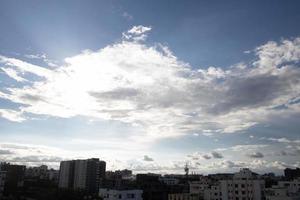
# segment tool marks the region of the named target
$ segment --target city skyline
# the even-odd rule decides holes
[[[298,2],[268,1],[235,2],[199,1],[116,1],[47,1],[43,2],[33,1],[4,1],[0,2],[0,103],[0,160],[18,164],[35,165],[46,164],[57,169],[61,160],[85,159],[95,157],[107,161],[107,170],[129,169],[135,172],[183,173],[184,164],[189,163],[190,170],[198,173],[233,172],[245,167],[260,173],[272,171],[280,174],[285,167],[300,168],[300,124],[300,28],[298,24],[300,17]]]

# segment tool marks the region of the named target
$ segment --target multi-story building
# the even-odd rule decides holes
[[[190,193],[171,193],[173,194],[168,194],[168,200],[192,200]]]
[[[272,186],[272,188],[267,188],[265,192],[266,196],[266,200],[299,200],[300,198],[300,179],[294,179],[296,180],[288,181],[278,181],[278,185]]]
[[[209,189],[204,190],[204,200],[220,200],[222,197],[221,189],[220,185],[211,185],[209,188]]]
[[[211,188],[205,191],[205,200],[221,200],[219,199],[226,200],[260,200],[263,198],[263,194],[265,186],[264,182],[265,181],[260,179],[248,169],[247,168],[245,169],[241,169],[239,173],[234,174],[233,178],[228,180],[220,180],[216,186],[211,186]]]
[[[167,177],[163,176],[165,177],[159,177],[159,180],[165,184],[168,185],[175,185],[179,184],[179,179],[172,177]]]
[[[6,172],[5,171],[1,171],[0,169],[0,200],[2,195],[3,195],[5,183],[6,176]]]
[[[0,167],[0,171],[4,171],[5,173],[5,180],[4,189],[4,193],[9,194],[16,192],[16,191],[19,187],[23,187],[26,167],[22,165],[14,165],[7,163],[1,163]]]
[[[289,193],[287,188],[286,187],[274,186],[272,188],[268,188],[265,190],[265,194],[266,200],[299,200],[300,198],[300,193]]]
[[[78,190],[84,190],[90,193],[97,193],[101,182],[105,177],[106,163],[95,158],[91,158],[93,159],[81,160],[62,161],[60,165],[59,184],[59,188],[71,189]]]
[[[72,160],[70,161],[61,161],[60,164],[59,178],[59,182],[58,187],[60,188],[69,189],[73,188],[74,182],[74,163],[76,163]]]
[[[300,177],[300,168],[293,169],[289,168],[287,168],[284,170],[284,174],[285,176],[288,180],[292,180],[297,178]]]
[[[278,181],[278,186],[284,188],[282,187],[287,188],[287,192],[291,194],[292,193],[296,193],[300,192],[300,178],[296,179],[295,179],[291,181]]]
[[[163,200],[168,199],[168,193],[169,193],[167,185],[166,185],[159,180],[159,179],[161,176],[162,175],[149,173],[147,174],[138,174],[136,175],[136,179],[137,187],[143,191],[143,195],[142,196],[144,200]]]
[[[192,197],[194,197],[198,199],[203,199],[204,197],[204,191],[208,189],[211,184],[211,180],[209,178],[205,177],[200,177],[198,181],[190,181],[189,184],[189,191]]]
[[[25,176],[31,178],[48,179],[48,173],[47,175],[48,169],[49,168],[45,165],[42,165],[38,167],[30,167],[26,169]]]
[[[112,189],[100,188],[99,191],[99,196],[105,200],[143,200],[142,195],[143,191],[141,190],[118,190]]]
[[[49,169],[47,173],[48,175],[48,180],[57,182],[59,178],[59,170],[51,169],[50,170]]]

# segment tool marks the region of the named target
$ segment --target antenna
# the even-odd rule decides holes
[[[184,169],[186,177],[187,175],[188,177],[189,171],[189,169],[187,161]]]

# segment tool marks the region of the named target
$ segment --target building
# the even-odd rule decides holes
[[[204,193],[204,200],[220,200],[222,197],[221,189],[220,185],[214,185],[210,186],[210,188],[205,190]]]
[[[118,190],[112,189],[100,188],[99,191],[99,196],[105,200],[143,200],[142,195],[143,191],[141,190]]]
[[[168,196],[169,190],[167,186],[158,179],[162,176],[161,175],[148,173],[149,174],[138,174],[136,175],[136,179],[137,187],[143,191],[143,195],[142,196],[144,200],[161,200],[168,199]],[[173,193],[177,193],[179,192],[175,192]]]
[[[175,185],[179,184],[179,179],[173,177],[169,177],[165,176],[163,177],[159,177],[159,180],[165,184],[168,185]]]
[[[296,179],[295,179],[291,181],[278,181],[278,186],[283,188],[287,188],[287,191],[289,194],[296,193],[300,192],[300,178]]]
[[[300,198],[300,193],[295,193],[293,194],[288,192],[288,189],[286,187],[274,186],[272,188],[268,188],[265,190],[265,194],[266,200],[299,200]]]
[[[174,193],[172,194],[168,194],[168,200],[192,200],[189,193]]]
[[[201,199],[197,196],[199,195],[194,195],[190,193],[174,193],[172,194],[168,194],[168,200],[198,200]]]
[[[0,170],[0,171],[5,172],[5,178],[4,191],[2,191],[6,194],[11,194],[15,192],[18,188],[23,187],[26,167],[22,165],[12,165],[8,163],[1,163]]]
[[[114,172],[116,175],[120,175],[123,179],[124,178],[132,177],[132,170],[125,169],[123,170],[117,170]]]
[[[190,181],[189,184],[189,191],[192,197],[196,198],[197,199],[204,199],[204,191],[208,189],[211,184],[211,180],[209,178],[205,177],[200,177],[198,181]]]
[[[65,189],[84,190],[90,193],[97,193],[100,185],[102,181],[105,177],[106,163],[96,158],[91,158],[93,159],[80,160],[62,161],[60,164],[59,185],[58,183],[59,188]]]
[[[61,161],[60,164],[59,181],[58,187],[61,188],[65,189],[69,189],[73,188],[74,180],[74,163],[76,163],[72,160],[70,161]]]
[[[289,180],[292,180],[297,178],[300,177],[300,168],[293,169],[287,168],[284,170],[285,177]]]
[[[48,175],[48,180],[57,182],[59,178],[59,170],[51,169],[50,170],[49,169],[47,173]]]
[[[278,181],[278,184],[274,186],[271,187],[273,188],[267,188],[265,192],[266,196],[266,200],[299,200],[300,198],[300,179],[294,179],[296,180],[288,181]]]
[[[42,165],[38,167],[30,167],[26,169],[25,174],[26,177],[30,178],[47,179],[48,179],[48,173],[47,175],[48,169],[48,167],[46,165]]]
[[[248,169],[246,167],[245,169],[241,169],[240,172],[234,174],[233,178],[232,179],[224,180],[220,180],[217,185],[213,186],[206,190],[205,191],[204,199],[207,200],[248,200],[248,199],[255,200],[259,200],[263,199],[263,194],[265,186],[264,180],[262,180],[256,175]]]
[[[5,183],[6,176],[6,172],[2,171],[0,171],[0,200],[2,195],[3,195]]]

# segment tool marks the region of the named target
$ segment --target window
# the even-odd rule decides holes
[[[135,194],[131,193],[129,194],[127,194],[127,198],[135,198]]]

